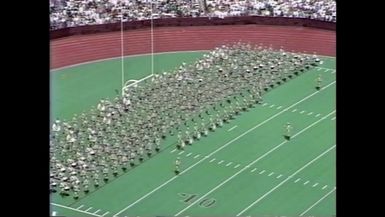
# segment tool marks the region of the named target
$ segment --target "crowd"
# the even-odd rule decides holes
[[[50,13],[51,29],[87,25],[120,22],[121,18],[121,14],[123,14],[123,21],[141,20],[150,19],[152,14],[153,19],[173,17],[216,17],[237,16],[248,15],[271,16],[298,17],[324,20],[336,22],[336,4],[335,0],[50,0]]]
[[[161,146],[163,139],[169,136],[177,136],[176,148],[183,149],[231,119],[243,111],[262,101],[262,96],[265,92],[298,74],[317,65],[320,60],[314,55],[296,54],[264,47],[241,43],[235,43],[230,45],[218,47],[193,64],[183,64],[173,71],[156,74],[148,79],[125,88],[120,95],[110,101],[105,99],[101,100],[97,106],[86,113],[75,115],[71,121],[56,120],[52,127],[50,143],[50,185],[53,192],[59,191],[63,195],[68,195],[72,192],[74,198],[78,198],[80,194],[85,194],[103,183],[115,177],[165,148]]]

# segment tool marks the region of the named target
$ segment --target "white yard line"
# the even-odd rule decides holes
[[[81,210],[76,209],[71,207],[66,206],[54,203],[51,203],[52,205],[57,206],[59,207],[68,209],[79,212],[84,213],[95,216],[100,217],[102,216],[96,214]]]
[[[84,211],[86,212],[92,209],[94,207],[90,207],[86,210]]]
[[[336,190],[335,186],[333,189],[317,201],[302,213],[298,216],[302,216],[310,210],[324,199],[329,195],[335,191]]]
[[[102,215],[100,216],[103,217],[109,213],[108,211],[106,212]]]
[[[302,102],[321,92],[317,91],[309,95],[294,103],[288,107],[273,115],[267,119],[261,122],[255,126],[246,131],[237,137],[233,139],[217,149],[212,152],[208,155],[207,154],[207,158],[203,158],[194,164],[182,171],[180,174],[181,175],[187,172],[202,162],[209,157],[210,157],[224,148],[236,141],[240,138],[266,123],[271,120]],[[124,208],[113,215],[115,217],[126,210],[138,203],[161,188],[177,178],[179,176],[174,176],[162,184],[152,190]],[[323,90],[336,83],[336,81],[334,81],[320,89]],[[274,150],[275,148],[271,149]]]
[[[204,198],[214,191],[219,188],[238,175],[252,165],[265,157],[289,141],[285,140],[255,160],[250,163],[245,167],[237,172],[227,179],[219,184],[201,197],[177,213],[176,212],[175,216],[179,215]],[[334,113],[335,113],[335,110],[325,116],[311,124],[294,135],[292,137],[293,139],[304,132],[306,132],[305,131]],[[292,175],[293,176],[297,173],[302,170],[302,169]],[[288,178],[284,180],[285,183],[288,179]],[[288,177],[291,178],[291,176]]]
[[[267,192],[244,209],[236,215],[239,216],[241,215],[257,203],[274,191],[279,187],[289,180],[294,176],[300,172],[311,164],[316,161],[323,156],[336,147],[336,145],[334,145],[328,149],[309,162],[299,169],[289,176],[284,180],[273,188]]]
[[[234,126],[226,131],[229,131],[227,132],[231,131],[237,127],[237,125]]]

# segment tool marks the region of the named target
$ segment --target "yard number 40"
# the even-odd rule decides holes
[[[181,200],[182,202],[190,204],[196,201],[198,195],[196,194],[183,193],[179,193],[180,196],[184,198],[184,199]],[[215,199],[211,198],[205,198],[200,201],[199,201],[198,205],[201,207],[208,208],[212,206],[216,201]]]

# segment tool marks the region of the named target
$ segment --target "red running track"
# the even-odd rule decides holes
[[[202,50],[208,50],[223,44],[240,41],[256,44],[272,45],[275,49],[282,47],[286,50],[300,52],[313,53],[315,52],[320,55],[335,56],[336,52],[336,35],[334,31],[303,27],[285,26],[249,25],[230,25],[228,26],[204,26],[182,27],[162,27],[154,29],[154,52]],[[116,57],[121,56],[121,32],[109,32],[89,35],[80,35],[51,40],[51,69],[63,67],[90,61]],[[150,29],[138,29],[124,32],[124,55],[144,54],[151,53],[151,33]]]

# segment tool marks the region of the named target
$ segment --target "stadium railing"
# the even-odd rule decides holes
[[[270,25],[310,27],[331,30],[336,30],[336,23],[327,21],[317,20],[305,18],[272,17],[250,16],[238,16],[236,17],[231,17],[219,18],[215,17],[179,18],[169,18],[153,20],[153,27],[176,26],[201,26],[224,25],[243,25],[247,24]],[[73,27],[64,28],[50,31],[50,39],[54,39],[76,35],[94,34],[95,33],[121,31],[120,22],[114,23]],[[147,28],[151,26],[151,20],[142,20],[140,21],[135,21],[125,22],[123,25],[124,30]]]

